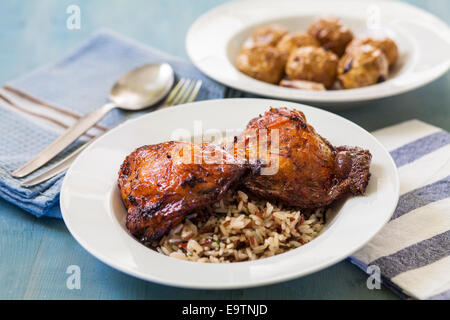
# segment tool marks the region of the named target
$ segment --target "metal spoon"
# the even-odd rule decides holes
[[[24,177],[33,172],[48,162],[82,135],[105,116],[108,112],[115,108],[120,108],[126,110],[140,110],[151,106],[155,104],[165,97],[172,87],[174,80],[174,73],[172,67],[166,63],[150,64],[139,67],[125,74],[115,83],[110,92],[109,98],[111,102],[106,104],[100,108],[90,112],[82,118],[42,151],[34,158],[12,173],[13,176],[19,178]]]

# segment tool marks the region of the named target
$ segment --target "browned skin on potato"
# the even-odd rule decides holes
[[[171,141],[158,144],[140,147],[127,156],[120,169],[118,183],[121,195],[128,212],[126,225],[130,232],[142,242],[148,242],[160,238],[172,228],[181,223],[185,216],[218,200],[223,194],[245,171],[244,167],[235,163],[226,152],[218,147],[207,144],[195,144]],[[184,163],[179,156],[185,156],[191,150],[191,162],[194,160],[194,150],[200,155],[200,163]],[[215,159],[223,159],[223,164],[208,163]],[[215,158],[205,158],[209,155]]]
[[[338,80],[343,88],[348,89],[363,87],[386,81],[388,74],[388,61],[382,50],[367,44],[366,45],[356,46],[347,51],[339,61],[337,70],[338,72]]]
[[[270,25],[261,27],[254,30],[252,34],[244,43],[243,47],[248,49],[249,48],[263,46],[276,46],[278,42],[282,39],[282,37],[288,33],[288,29],[281,25],[277,24],[272,24]]]
[[[262,46],[260,47],[254,47],[241,50],[236,60],[236,66],[238,70],[255,79],[266,82],[276,84],[281,80],[284,70],[284,62],[278,50],[273,47],[266,47]]]
[[[336,71],[338,63],[338,57],[330,51],[327,51],[320,47],[304,46],[292,51],[285,67],[285,72],[290,80],[303,80],[321,83],[328,89],[332,87],[336,78]]]
[[[332,51],[339,56],[343,54],[348,43],[353,39],[353,35],[349,28],[343,25],[341,21],[338,18],[330,17],[318,19],[312,22],[307,31],[310,35],[314,37],[320,42],[321,46],[328,50]]]
[[[349,52],[356,47],[359,47],[365,45],[370,45],[381,50],[385,55],[388,61],[389,67],[392,69],[396,62],[398,57],[398,49],[396,43],[391,39],[387,37],[381,38],[373,38],[368,37],[364,38],[357,38],[352,40],[349,44],[346,49],[346,53]]]
[[[249,154],[259,147],[248,138],[257,130],[266,129],[269,133],[268,146],[267,150],[271,150],[271,130],[277,129],[279,133],[279,168],[277,173],[273,175],[258,175],[250,178],[244,182],[244,186],[252,193],[264,199],[281,202],[287,205],[302,208],[315,208],[329,205],[334,201],[349,194],[360,194],[364,193],[370,177],[369,169],[371,158],[370,152],[357,147],[350,147],[344,146],[335,148],[326,140],[316,133],[313,127],[307,123],[304,114],[300,111],[284,108],[276,109],[272,108],[267,113],[250,121],[245,130],[234,145],[234,151],[245,149],[245,157],[249,160]],[[259,154],[257,160],[266,165],[272,165],[270,152],[266,154]]]
[[[306,33],[298,32],[299,33],[287,34],[278,42],[277,47],[284,61],[288,61],[287,60],[291,52],[297,48],[305,46],[313,46],[317,47],[321,44],[313,37]]]

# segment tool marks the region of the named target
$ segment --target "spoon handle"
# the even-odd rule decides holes
[[[69,128],[51,144],[44,149],[35,157],[24,165],[13,172],[12,176],[20,178],[28,175],[44,165],[81,136],[89,129],[99,121],[110,111],[116,107],[116,105],[112,103],[107,103],[100,108],[92,111],[87,114],[76,122],[73,126]]]

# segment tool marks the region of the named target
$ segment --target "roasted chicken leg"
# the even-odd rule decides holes
[[[250,121],[245,130],[229,150],[233,152],[238,159],[245,156],[247,161],[258,162],[263,166],[272,167],[272,173],[256,175],[245,180],[243,184],[250,192],[264,199],[280,201],[286,205],[304,208],[315,208],[325,206],[348,194],[360,194],[364,193],[370,177],[369,169],[371,158],[370,152],[357,147],[350,147],[344,146],[335,148],[325,139],[315,132],[314,128],[306,122],[306,118],[302,112],[285,108],[276,109],[272,108],[268,112]],[[263,149],[261,144],[262,132],[266,136],[267,144]],[[279,146],[273,148],[275,141]],[[254,139],[256,133],[258,139]],[[274,140],[277,135],[279,139]]]
[[[120,168],[118,183],[121,195],[128,212],[127,217],[127,229],[142,242],[147,242],[158,239],[180,223],[186,215],[211,203],[218,200],[221,196],[239,177],[245,173],[245,166],[235,163],[233,158],[227,152],[220,148],[209,144],[195,144],[171,141],[158,144],[140,147],[127,157]]]

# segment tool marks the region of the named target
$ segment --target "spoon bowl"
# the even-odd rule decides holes
[[[154,105],[167,95],[173,85],[174,79],[174,73],[172,67],[166,63],[161,63],[159,64],[149,64],[136,68],[125,74],[115,83],[111,90],[109,97],[112,102],[116,104],[119,108],[129,110],[139,110]]]

